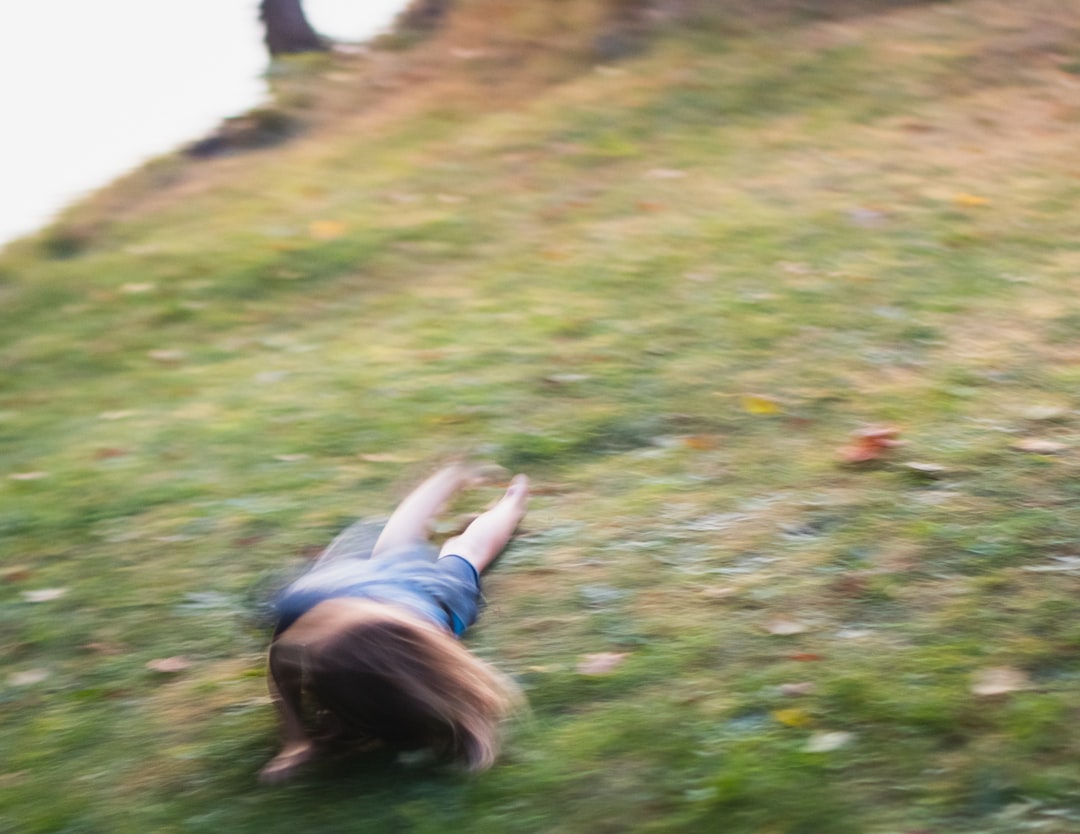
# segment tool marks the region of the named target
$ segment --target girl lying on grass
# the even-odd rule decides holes
[[[449,499],[470,477],[462,467],[450,467],[429,478],[399,505],[371,547],[365,544],[365,524],[354,524],[337,537],[308,572],[283,590],[276,602],[277,625],[269,652],[269,686],[283,723],[284,748],[261,772],[262,781],[274,782],[286,779],[316,753],[316,743],[303,721],[305,701],[318,713],[319,742],[385,743],[404,749],[430,748],[442,758],[457,761],[474,771],[491,767],[497,754],[499,723],[520,699],[514,684],[464,648],[457,640],[478,616],[480,594],[479,575],[505,547],[526,510],[528,480],[519,474],[496,505],[475,519],[461,535],[448,539],[437,554],[428,540],[430,523]]]

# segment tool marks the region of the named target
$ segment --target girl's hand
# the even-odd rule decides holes
[[[314,744],[310,741],[306,740],[301,742],[295,742],[287,744],[282,751],[261,770],[259,778],[262,783],[275,784],[285,781],[293,776],[298,768],[313,758],[314,752]]]

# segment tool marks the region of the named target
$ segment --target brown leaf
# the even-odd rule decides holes
[[[646,172],[645,176],[650,179],[662,180],[677,179],[681,179],[687,176],[687,172],[681,170],[668,168],[654,168]]]
[[[156,361],[163,363],[175,363],[182,362],[186,357],[185,351],[174,349],[156,349],[147,352],[147,356]]]
[[[834,592],[847,597],[858,597],[862,595],[866,592],[869,582],[869,577],[863,573],[852,573],[843,575],[832,581],[829,587]]]
[[[312,221],[309,225],[309,233],[312,238],[317,240],[326,241],[334,240],[340,238],[346,234],[347,228],[346,224],[339,221],[327,220]]]
[[[0,573],[0,580],[11,583],[24,581],[30,578],[33,572],[31,568],[21,565],[15,565],[3,569]]]
[[[844,463],[853,464],[864,463],[879,460],[887,456],[892,448],[901,445],[902,441],[898,439],[899,429],[892,426],[872,426],[860,430],[852,434],[852,442],[838,451],[839,457]]]
[[[1010,445],[1013,449],[1034,454],[1040,454],[1047,455],[1060,453],[1066,451],[1069,447],[1065,444],[1054,441],[1037,438],[1024,438],[1017,441]]]
[[[824,656],[820,654],[808,652],[798,652],[788,656],[789,660],[800,662],[816,662],[824,660]]]
[[[598,676],[610,673],[628,657],[628,653],[603,652],[583,655],[577,666],[577,672],[582,675],[591,676]]]
[[[32,471],[28,472],[14,473],[8,475],[9,480],[24,481],[29,481],[42,479],[48,476],[48,473],[41,471]]]
[[[191,667],[192,663],[188,658],[181,656],[175,656],[166,658],[151,660],[146,665],[146,669],[163,674],[177,674],[186,670]]]

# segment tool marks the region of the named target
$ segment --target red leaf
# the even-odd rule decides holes
[[[838,453],[840,458],[844,463],[855,464],[864,463],[879,460],[887,456],[892,448],[902,445],[903,441],[898,439],[899,429],[891,426],[875,426],[862,429],[852,434],[852,443],[840,449]]]

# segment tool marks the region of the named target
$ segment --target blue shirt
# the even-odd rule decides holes
[[[428,556],[426,546],[400,553],[384,555],[377,559],[348,556],[320,562],[308,572],[287,586],[278,596],[275,603],[277,622],[275,636],[279,635],[300,617],[322,602],[340,598],[364,599],[401,606],[435,623],[458,637],[476,620],[479,612],[480,596],[479,577],[474,567],[462,557],[448,556],[432,561]]]

